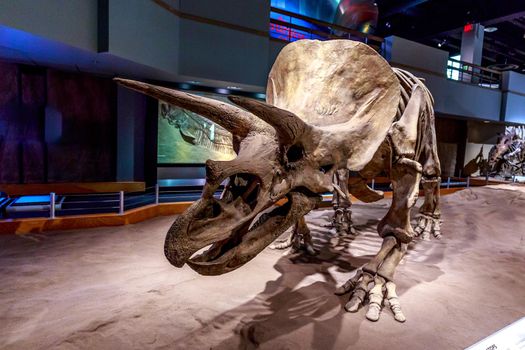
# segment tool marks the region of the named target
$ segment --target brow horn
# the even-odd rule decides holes
[[[269,124],[275,129],[281,143],[288,144],[294,144],[296,140],[302,136],[306,131],[310,129],[310,126],[299,117],[291,112],[257,100],[236,96],[229,96],[229,99],[234,103],[244,108]]]
[[[244,137],[250,132],[257,128],[257,120],[249,113],[235,106],[212,99],[183,92],[154,85],[132,80],[118,78],[114,78],[115,81],[124,86],[131,89],[142,93],[181,108],[198,114],[221,126],[235,135]]]

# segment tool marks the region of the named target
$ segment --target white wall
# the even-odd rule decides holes
[[[79,48],[95,52],[97,49],[97,0],[0,0],[0,24],[64,43]]]
[[[417,76],[426,79],[425,83],[435,98],[435,110],[441,113],[493,121],[500,120],[502,97],[501,90],[483,88],[473,85],[450,80],[446,78],[446,71],[448,56],[448,52],[435,48],[430,47],[401,38],[393,36],[385,39],[387,49],[386,56],[392,65],[408,70]]]
[[[145,134],[145,119],[147,116],[147,99],[145,95],[130,90],[118,85],[117,90],[117,181],[140,181],[144,179],[144,156]]]
[[[525,75],[514,72],[505,72],[503,75],[503,101],[502,112],[505,118],[505,121],[525,124]]]
[[[395,36],[385,38],[385,42],[386,52],[385,57],[389,62],[401,64],[422,70],[432,72],[444,76],[446,72],[446,67],[449,55],[447,51],[427,46]]]
[[[180,25],[180,58],[179,73],[184,76],[190,77],[194,80],[205,79],[218,80],[228,82],[265,87],[268,72],[269,42],[268,37],[215,25],[182,19]],[[261,31],[267,31],[269,24],[269,0],[202,0],[198,1],[190,0],[181,0],[180,11]]]
[[[109,53],[132,61],[174,74],[178,74],[179,40],[179,18],[151,1],[139,0],[109,0]]]

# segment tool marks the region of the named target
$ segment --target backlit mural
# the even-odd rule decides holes
[[[365,33],[373,34],[377,24],[378,12],[378,8],[373,0],[271,0],[271,6],[273,7],[322,21],[342,26]],[[326,29],[317,27],[305,21],[278,13],[272,12],[270,18],[316,30],[326,31]],[[306,38],[311,38],[310,34],[293,28],[288,34],[292,37],[290,41]],[[271,30],[272,36],[277,37],[285,35],[283,26],[273,24]],[[334,34],[339,34],[334,30]]]
[[[203,164],[207,159],[218,160],[230,160],[236,157],[232,146],[232,135],[227,130],[199,115],[170,105],[164,102],[159,102],[158,131],[158,151],[157,161],[161,164]],[[206,94],[207,97],[218,99],[224,102],[228,102],[228,100],[217,95]]]

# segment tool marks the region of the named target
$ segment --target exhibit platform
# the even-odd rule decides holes
[[[318,256],[286,255],[281,251],[266,249],[243,267],[221,276],[200,276],[188,267],[176,268],[170,265],[162,253],[165,237],[174,217],[159,217],[130,226],[67,230],[50,234],[0,236],[0,313],[2,320],[0,331],[0,349],[63,349],[78,348],[101,349],[388,349],[466,349],[525,316],[525,241],[524,232],[516,228],[525,227],[523,187],[506,185],[466,189],[442,198],[443,239],[426,241],[415,239],[395,274],[400,303],[408,321],[397,323],[388,307],[383,308],[379,321],[371,322],[366,319],[366,307],[353,314],[342,309],[350,296],[334,296],[334,291],[376,254],[383,241],[376,232],[378,222],[390,208],[388,199],[368,204],[358,203],[352,208],[357,237],[337,237],[326,226],[334,213],[330,208],[315,210],[306,217]],[[484,348],[505,349],[506,342],[482,342]]]

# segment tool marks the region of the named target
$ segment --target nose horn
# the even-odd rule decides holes
[[[221,163],[216,161],[211,160],[207,160],[205,165],[206,177],[207,181],[213,183],[218,182],[216,181],[221,181],[223,176],[223,167]]]

